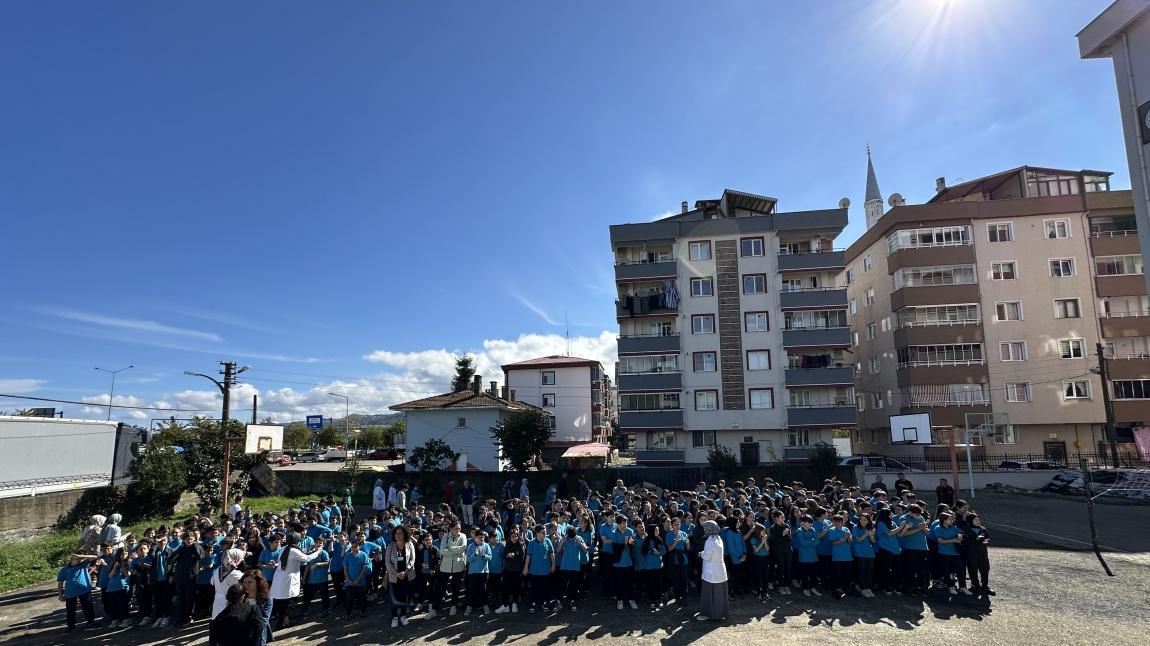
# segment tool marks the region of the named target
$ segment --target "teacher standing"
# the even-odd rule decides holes
[[[703,522],[703,530],[706,537],[705,544],[701,555],[702,563],[702,582],[699,614],[695,617],[699,620],[722,620],[729,616],[728,578],[724,560],[724,548],[720,533],[719,524],[713,520]]]

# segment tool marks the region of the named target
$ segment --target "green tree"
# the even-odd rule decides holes
[[[817,444],[811,452],[809,460],[817,478],[822,479],[834,477],[836,467],[839,461],[839,457],[834,446],[826,444]]]
[[[358,447],[361,449],[370,449],[383,448],[387,446],[387,437],[385,428],[376,426],[363,429],[357,436],[358,440]]]
[[[285,449],[299,450],[309,448],[310,444],[310,439],[308,430],[305,423],[299,422],[294,422],[284,426],[283,445]]]
[[[550,416],[538,409],[529,409],[513,413],[490,429],[503,458],[517,471],[526,471],[541,453],[544,446],[550,440],[554,433],[549,420]]]
[[[456,372],[452,382],[452,392],[458,392],[470,388],[475,372],[474,361],[471,356],[463,355],[459,355],[456,359]]]
[[[733,475],[739,467],[739,462],[733,451],[728,447],[724,445],[714,445],[708,451],[707,456],[708,464],[718,477],[727,477]]]
[[[315,440],[316,444],[321,450],[327,447],[342,446],[345,439],[343,427],[336,428],[334,424],[324,428],[317,433]]]
[[[433,438],[423,445],[409,452],[408,462],[416,469],[421,472],[431,472],[458,461],[461,454],[453,451],[447,443],[437,438]]]
[[[155,446],[153,450],[145,450],[132,464],[131,475],[135,480],[127,489],[125,509],[130,510],[134,518],[146,518],[160,516],[170,513],[177,503],[188,482],[188,472],[184,457],[169,446]]]
[[[182,447],[187,473],[186,488],[197,496],[202,506],[218,510],[223,508],[221,487],[224,465],[224,428],[218,421],[205,417],[196,417],[188,424],[166,429],[154,435],[149,444],[149,452],[155,447],[170,446]],[[239,493],[245,490],[250,479],[246,472],[258,462],[259,456],[243,454],[241,442],[234,442],[229,483],[230,491]],[[226,426],[232,438],[243,438],[244,424],[231,419]]]

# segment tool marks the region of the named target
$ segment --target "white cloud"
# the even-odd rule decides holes
[[[53,310],[49,312],[60,318],[107,327],[188,337],[217,342],[222,341],[222,337],[216,333],[176,327],[149,320],[115,318],[92,313],[69,310]]]
[[[35,392],[48,382],[44,380],[34,379],[0,379],[0,392],[11,394],[23,394]]]
[[[542,318],[544,321],[550,325],[561,325],[562,323],[556,320],[542,309],[514,290],[508,290],[510,294],[524,306]]]

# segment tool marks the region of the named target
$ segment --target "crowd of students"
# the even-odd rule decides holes
[[[685,603],[703,592],[700,618],[725,618],[728,601],[769,603],[777,596],[923,596],[932,585],[955,595],[994,595],[987,581],[989,534],[964,500],[938,505],[932,514],[909,487],[890,494],[880,488],[867,491],[829,479],[818,488],[764,481],[700,483],[690,491],[650,490],[617,482],[609,492],[593,491],[581,477],[578,488],[568,491],[565,474],[561,486],[551,486],[542,505],[533,505],[525,487],[507,483],[498,499],[484,500],[474,492],[425,508],[414,495],[359,519],[347,494],[310,502],[280,514],[252,514],[240,498],[220,517],[195,516],[174,527],[148,528],[140,538],[119,531],[117,514],[101,532],[86,531],[80,549],[59,572],[59,594],[67,609],[67,631],[75,629],[78,608],[91,626],[98,626],[91,596],[98,591],[107,628],[182,627],[197,619],[209,619],[212,644],[266,644],[279,629],[318,610],[318,618],[367,616],[369,604],[383,602],[392,627],[407,625],[412,616],[569,612],[597,594],[620,610],[646,604],[650,612]]]

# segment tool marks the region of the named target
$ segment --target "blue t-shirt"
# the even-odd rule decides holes
[[[673,530],[669,530],[665,538],[665,544],[670,551],[668,561],[672,564],[686,564],[687,560],[688,534],[681,530],[677,532]],[[669,548],[675,541],[677,537],[680,541],[673,551]]]
[[[636,544],[639,549],[638,556],[638,564],[640,570],[658,570],[663,568],[663,556],[667,551],[667,546],[658,540],[651,543],[650,550],[647,554],[641,554],[642,543]]]
[[[532,539],[527,545],[525,552],[526,556],[531,558],[528,570],[529,575],[543,576],[551,574],[551,564],[550,557],[554,552],[554,548],[552,542],[545,538],[541,541]]]
[[[318,550],[319,556],[309,565],[311,569],[308,574],[306,582],[309,584],[320,584],[327,580],[329,573],[329,568],[330,560],[329,553],[323,549]]]
[[[614,567],[621,568],[628,568],[634,565],[632,549],[628,548],[625,541],[628,537],[633,538],[635,533],[633,529],[629,527],[625,530],[621,532],[617,527],[611,533],[610,537],[616,549],[615,551],[619,556],[618,560],[614,563]]]
[[[210,584],[213,571],[218,567],[219,561],[218,554],[212,553],[199,560],[199,565],[201,569],[197,577],[197,584],[203,585]]]
[[[123,568],[119,566],[115,566],[109,571],[107,591],[112,592],[127,590],[129,586],[130,579],[130,575],[124,572]]]
[[[907,550],[924,551],[928,550],[927,539],[924,531],[920,531],[908,536],[900,536],[899,541],[902,548]],[[924,527],[925,521],[921,516],[916,518],[908,514],[901,519],[907,523],[908,530],[919,527]]]
[[[727,528],[720,531],[720,536],[724,545],[724,549],[726,554],[730,559],[732,563],[740,563],[746,555],[746,547],[740,532]]]
[[[332,529],[325,524],[318,524],[307,529],[306,536],[313,539],[319,539],[324,533],[332,533]]]
[[[825,534],[819,540],[816,551],[819,556],[830,556],[832,552],[829,538],[829,534]],[[829,519],[824,518],[822,521],[817,520],[812,524],[817,533],[821,533],[825,530],[830,529],[832,524]]]
[[[169,553],[165,550],[161,549],[153,554],[153,581],[166,581],[169,573]]]
[[[753,536],[750,540],[750,544],[751,548],[750,553],[752,557],[759,558],[765,558],[769,557],[769,545],[765,535],[762,538]]]
[[[505,550],[505,544],[498,542],[492,545],[488,542],[488,547],[491,553],[491,559],[489,565],[489,572],[492,574],[503,574],[503,557]]]
[[[367,555],[362,550],[357,553],[348,552],[344,558],[344,566],[346,573],[345,585],[356,587],[360,587],[366,585],[367,576],[372,570],[372,565]],[[365,570],[367,574],[358,582],[353,581]]]
[[[580,555],[582,551],[578,544],[578,537],[565,539],[560,545],[559,569],[565,571],[579,571],[581,564],[581,560]]]
[[[465,551],[467,566],[467,574],[485,574],[489,572],[489,564],[491,557],[491,550],[489,546],[484,543],[477,544],[473,541],[469,541]]]
[[[934,529],[934,536],[936,540],[941,539],[953,539],[957,537],[959,533],[959,528],[953,524],[949,527],[943,527],[940,525]],[[949,556],[958,556],[957,543],[940,543],[938,545],[938,554]]]
[[[66,599],[75,597],[90,593],[93,588],[88,567],[90,562],[86,560],[77,565],[68,564],[61,568],[58,574],[57,581],[64,583],[64,595]]]
[[[595,551],[594,530],[577,530],[577,534],[588,548],[586,551],[580,551],[580,563],[585,564],[589,563]]]
[[[274,550],[264,549],[259,559],[259,563],[266,563],[279,562],[283,551],[282,546]],[[260,568],[265,579],[270,583],[273,579],[278,568],[265,566]]]
[[[328,550],[330,557],[330,569],[334,572],[342,572],[346,547],[341,543],[337,541],[333,541],[329,543]]]
[[[898,537],[887,534],[894,528],[889,526],[883,521],[876,522],[876,533],[877,547],[880,549],[895,555],[901,554],[902,548]]]
[[[855,558],[873,558],[875,554],[874,549],[874,545],[869,538],[864,540],[862,537],[866,530],[861,527],[856,525],[852,530],[853,539],[852,548]]]
[[[849,540],[839,544],[835,544],[834,542],[851,536],[851,530],[845,527],[831,527],[826,536],[831,543],[831,555],[833,561],[853,561],[851,547]]]
[[[813,527],[809,528],[800,528],[794,534],[794,541],[797,548],[800,563],[812,563],[818,561],[817,547],[819,543],[818,533]]]
[[[600,536],[605,539],[611,540],[615,529],[614,523],[606,522],[600,525],[598,529]],[[602,545],[603,552],[607,554],[614,554],[614,544],[605,542]]]

